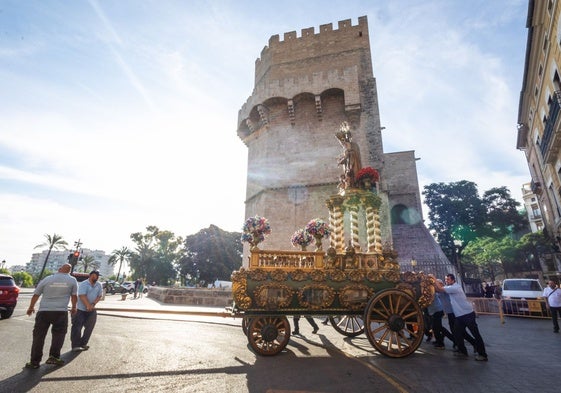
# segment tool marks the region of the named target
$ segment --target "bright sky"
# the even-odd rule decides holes
[[[507,186],[515,198],[521,200],[520,186],[530,179],[523,153],[515,149],[518,101],[521,88],[527,31],[525,27],[527,0],[513,0],[279,1],[118,0],[36,1],[3,0],[0,4],[0,256],[8,266],[27,263],[46,234],[60,233],[70,245],[80,238],[84,248],[111,251],[131,244],[129,236],[151,224],[185,237],[213,224],[229,231],[240,231],[244,219],[247,149],[236,134],[238,111],[252,92],[255,60],[272,35],[314,27],[350,18],[355,26],[360,15],[368,16],[375,77],[377,81],[385,152],[416,150],[420,188],[429,183],[469,180],[478,184],[480,193],[493,187]]]

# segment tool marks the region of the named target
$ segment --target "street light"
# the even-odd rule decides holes
[[[411,266],[413,271],[414,271],[417,265],[417,260],[413,257],[412,256],[410,263],[411,261]]]
[[[465,290],[464,285],[464,276],[463,269],[461,261],[460,254],[462,247],[462,241],[460,240],[454,240],[454,253],[456,261],[456,265],[458,269],[459,281],[463,289]]]
[[[3,260],[1,262],[1,268],[4,269],[6,264],[6,262],[7,261]]]

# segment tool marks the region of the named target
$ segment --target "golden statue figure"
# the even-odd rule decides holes
[[[336,134],[336,136],[343,148],[343,154],[338,159],[338,164],[343,166],[345,180],[344,185],[345,188],[355,188],[357,187],[355,178],[358,172],[362,167],[360,154],[360,150],[357,143],[352,141],[352,137],[349,126],[347,122],[343,122],[339,130]]]

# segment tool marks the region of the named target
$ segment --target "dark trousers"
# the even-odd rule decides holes
[[[447,313],[448,323],[449,321],[450,332],[452,332],[451,336],[454,337],[454,331],[455,315],[452,313]],[[464,328],[464,339],[470,343],[471,345],[475,347],[475,340]],[[455,338],[451,338],[449,337],[454,343],[454,345],[456,345]]]
[[[558,316],[561,317],[561,307],[553,307],[549,306],[552,318],[553,325],[554,327],[554,331],[557,332],[559,331]]]
[[[451,332],[446,329],[442,324],[442,320],[444,313],[443,311],[435,312],[435,313],[431,317],[431,321],[433,333],[436,341],[436,345],[440,346],[444,345],[444,337],[449,338],[455,344],[455,339]]]
[[[96,323],[97,317],[97,313],[95,310],[90,312],[79,310],[77,310],[76,314],[72,317],[71,340],[71,344],[73,348],[77,347],[81,347],[87,345],[88,343]]]
[[[475,312],[473,312],[460,316],[456,316],[454,323],[454,335],[455,341],[459,351],[467,355],[467,350],[464,343],[464,339],[466,338],[466,327],[471,333],[475,341],[474,346],[478,354],[486,357],[487,356],[483,339],[482,338],[478,329]]]
[[[52,337],[51,344],[49,351],[49,356],[60,358],[61,352],[68,326],[68,311],[39,311],[36,315],[34,328],[33,329],[33,338],[31,352],[31,362],[35,364],[39,364],[42,358],[45,339],[49,328],[52,324],[51,333]]]
[[[314,330],[318,330],[319,328],[318,326],[312,317],[308,316],[305,316],[306,319],[310,324],[313,328]],[[294,322],[294,330],[295,332],[299,332],[299,322],[300,316],[294,316],[293,320]]]

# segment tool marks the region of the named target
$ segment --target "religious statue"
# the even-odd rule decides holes
[[[352,141],[352,137],[349,126],[347,122],[343,122],[339,130],[336,134],[336,136],[343,148],[343,154],[338,159],[338,165],[343,165],[344,175],[344,184],[345,188],[356,188],[357,186],[355,178],[358,172],[362,167],[359,147],[358,144]]]

